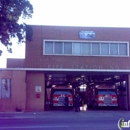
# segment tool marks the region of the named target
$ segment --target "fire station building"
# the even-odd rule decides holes
[[[119,109],[130,110],[130,49],[130,28],[121,28],[99,27],[84,27],[62,26],[34,26],[33,24],[32,28],[33,32],[33,37],[31,42],[27,41],[26,46],[26,55],[25,59],[8,59],[6,69],[0,69],[0,111],[13,111],[17,110],[28,111],[44,111],[49,103],[51,90],[52,85],[64,85],[71,84],[74,89],[79,92],[83,99],[87,105],[86,92],[87,86],[102,83],[113,83],[117,87],[118,105]],[[86,87],[81,86],[86,83]]]

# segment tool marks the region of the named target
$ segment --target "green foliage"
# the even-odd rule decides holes
[[[18,23],[19,19],[19,18],[23,18],[23,19],[27,18],[31,18],[32,16],[33,11],[33,7],[30,3],[29,0],[0,0],[0,42],[6,46],[8,51],[11,52],[12,52],[12,49],[10,47],[12,44],[10,39],[13,38],[18,38],[19,40],[18,42],[20,43],[24,41],[25,37],[25,32],[27,27],[28,28],[25,23],[21,24]],[[0,49],[0,56],[2,52]]]

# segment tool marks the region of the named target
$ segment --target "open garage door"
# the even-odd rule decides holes
[[[112,94],[110,95],[115,95],[113,94],[117,95],[112,97],[117,97],[117,105],[114,106],[116,106],[120,109],[128,109],[127,98],[127,75],[117,74],[116,75],[113,73],[105,73],[107,74],[101,73],[92,73],[94,74],[88,73],[72,73],[68,72],[64,73],[64,72],[59,73],[57,72],[53,73],[49,72],[45,74],[46,98],[45,104],[50,105],[52,99],[51,92],[53,85],[60,86],[65,86],[72,85],[73,93],[74,95],[72,96],[75,96],[76,92],[77,94],[78,92],[82,99],[81,106],[83,105],[87,106],[89,104],[88,101],[91,97],[92,98],[87,92],[88,88],[104,84],[106,84],[108,88],[109,91],[111,86],[111,85],[115,86],[114,93],[111,93],[114,91],[108,92]],[[105,97],[106,100],[108,100],[109,98],[109,102],[112,103],[110,100],[110,98]],[[106,92],[106,96],[109,96],[110,94],[107,94]],[[92,92],[94,90],[91,90],[91,94]],[[114,99],[115,98],[111,99],[114,100]],[[92,101],[94,100],[92,99],[91,99]],[[107,108],[107,105],[106,106]]]

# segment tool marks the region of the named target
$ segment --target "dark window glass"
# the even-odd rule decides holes
[[[54,51],[55,49],[54,53],[57,54],[62,54],[62,42],[55,42],[55,47]]]
[[[119,55],[127,55],[127,43],[122,43],[120,44],[119,45]]]
[[[82,43],[82,54],[85,55],[91,55],[91,43]]]
[[[92,43],[92,55],[99,55],[100,53],[100,47],[99,43]]]
[[[101,55],[109,55],[109,43],[101,43]]]
[[[110,43],[110,55],[118,55],[118,44],[116,43]]]
[[[64,45],[64,54],[72,54],[72,43],[70,42],[65,42]]]

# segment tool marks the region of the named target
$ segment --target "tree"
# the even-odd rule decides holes
[[[33,13],[33,7],[29,1],[30,0],[0,0],[0,42],[3,44],[7,47],[7,51],[12,52],[12,49],[10,47],[12,44],[11,39],[14,38],[18,38],[18,43],[24,42],[25,38],[25,34],[27,26],[25,23],[20,24],[19,21],[20,18],[26,19],[27,18],[31,18]],[[0,50],[0,55],[2,54],[2,50]],[[30,38],[29,39],[30,41]]]

